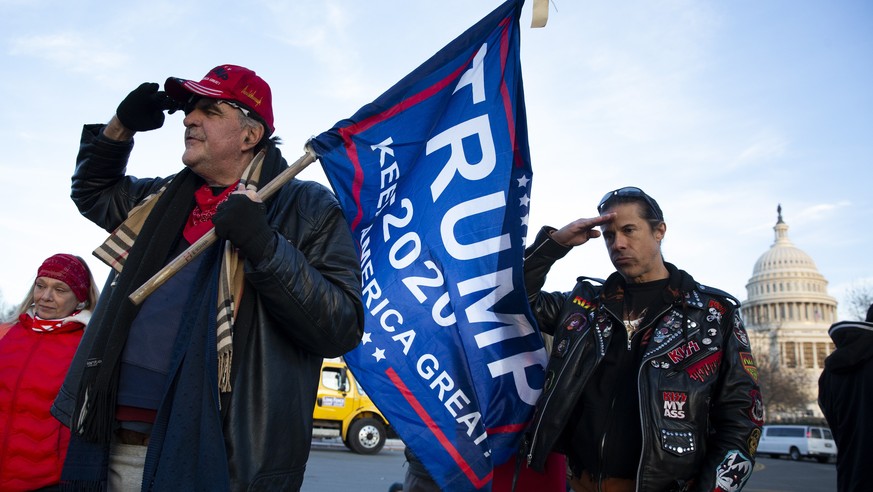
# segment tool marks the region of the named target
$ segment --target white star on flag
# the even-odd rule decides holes
[[[383,359],[385,359],[384,350],[385,349],[379,349],[378,347],[372,355],[375,358],[377,362]]]
[[[524,195],[524,196],[520,198],[520,205],[523,206],[528,206],[530,200],[527,194]]]
[[[528,185],[526,184],[530,182],[530,179],[525,176],[520,177],[522,178],[518,178],[519,187],[525,187]]]
[[[370,332],[366,332],[363,334],[362,341],[362,345],[366,345],[367,343],[371,342],[371,334]]]

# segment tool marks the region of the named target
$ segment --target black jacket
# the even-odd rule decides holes
[[[739,313],[739,302],[723,292],[698,284],[688,274],[667,263],[670,277],[664,296],[669,307],[653,319],[652,334],[644,351],[637,375],[643,447],[636,476],[637,489],[642,491],[717,490],[745,482],[752,472],[763,413],[755,365]],[[555,336],[546,375],[546,381],[523,445],[530,466],[541,471],[551,450],[567,452],[563,443],[574,428],[568,421],[587,382],[603,358],[616,330],[624,330],[621,318],[607,308],[608,300],[624,281],[616,272],[604,284],[581,277],[571,293],[541,293],[548,269],[570,250],[549,239],[545,228],[525,253],[525,280],[530,303],[541,330]]]
[[[339,356],[357,346],[362,335],[363,307],[360,296],[361,275],[356,248],[335,196],[319,183],[291,180],[266,202],[268,222],[279,235],[275,250],[255,266],[246,260],[244,293],[239,303],[250,308],[249,316],[240,317],[235,327],[231,394],[229,404],[223,408],[223,426],[232,490],[296,490],[300,486],[309,452],[313,412],[322,358]],[[157,190],[171,178],[138,179],[124,174],[133,142],[114,142],[101,136],[102,125],[85,126],[72,187],[72,198],[83,215],[108,231],[112,231],[142,199]],[[68,425],[73,411],[83,364],[95,334],[87,332],[53,408],[53,414]],[[279,160],[286,165],[278,150],[272,147],[265,160]]]
[[[832,430],[837,448],[837,483],[839,492],[870,490],[870,480],[866,468],[873,460],[873,387],[873,322],[860,322],[842,321],[831,326],[828,332],[837,348],[825,361],[825,367],[819,379],[819,404]]]

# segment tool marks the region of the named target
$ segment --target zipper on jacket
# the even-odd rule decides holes
[[[638,409],[640,420],[642,438],[641,440],[642,444],[636,477],[635,489],[639,490],[639,484],[641,483],[643,459],[645,455],[647,436],[645,425],[645,421],[641,404]],[[638,397],[640,402],[643,402],[642,386],[640,382],[642,375],[642,370],[645,364],[649,361],[645,357],[641,362],[638,371],[637,383],[638,391]]]
[[[641,360],[638,369],[637,381],[638,397],[640,403],[638,409],[640,420],[640,425],[642,441],[635,484],[635,489],[638,490],[642,479],[643,462],[645,455],[645,451],[647,448],[647,436],[644,413],[642,405],[643,399],[642,385],[641,383],[643,368],[652,360],[657,357],[647,357],[644,355]],[[654,323],[669,311],[675,307],[673,303],[652,320]]]
[[[642,369],[647,361],[643,358],[639,364],[637,378],[638,400],[638,414],[640,417],[642,443],[638,465],[637,479],[635,483],[639,484],[640,473],[645,447],[645,434],[642,413],[642,400],[640,380]],[[600,457],[600,468],[597,473],[596,479],[595,487],[598,492],[602,492],[603,471],[604,465],[605,446],[607,431],[601,437],[599,453]],[[632,336],[628,336],[628,350],[630,350],[632,341],[634,336],[657,324],[657,320],[673,308],[672,303],[656,316],[652,318],[652,321],[648,324],[635,331]],[[613,323],[617,320],[623,327],[624,325],[620,318],[610,310],[604,306],[604,310],[614,318]],[[616,397],[613,393],[609,414],[612,416]],[[604,426],[608,429],[614,421],[610,418],[609,425]]]
[[[531,251],[530,254],[526,255],[523,259],[523,260],[527,260],[537,252],[548,243],[549,240],[554,241],[554,240],[550,238],[552,237],[549,235],[547,240],[544,241],[540,244],[536,246],[536,248]]]
[[[643,332],[646,328],[640,328],[642,329],[637,329],[631,333],[628,334],[627,347],[626,346],[627,351],[631,351],[634,337],[639,333]],[[627,328],[626,326],[625,324],[625,328]]]
[[[530,447],[526,459],[528,467],[532,463],[533,452],[537,438],[538,433],[541,425],[543,416],[548,406],[554,392],[551,392],[544,402],[537,421],[534,427],[534,431],[530,440]],[[570,356],[575,353],[580,344],[586,340],[584,336],[577,340],[568,352],[566,356],[569,360]],[[567,366],[563,365],[560,372],[555,377],[552,384],[555,385],[561,378],[566,370]]]

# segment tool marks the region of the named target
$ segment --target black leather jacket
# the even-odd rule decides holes
[[[291,180],[266,202],[268,221],[280,236],[274,252],[255,266],[246,260],[244,293],[241,303],[251,306],[250,326],[235,326],[232,388],[229,404],[223,407],[223,424],[232,490],[295,490],[300,487],[309,453],[313,411],[322,358],[339,356],[357,346],[362,335],[363,307],[360,296],[361,275],[356,250],[347,224],[333,194],[319,183]],[[124,174],[133,142],[117,143],[102,137],[102,125],[88,125],[84,127],[77,168],[73,177],[72,198],[83,215],[108,231],[114,230],[143,198],[159,189],[170,178],[138,179]],[[86,334],[52,412],[64,423],[70,422],[83,363],[95,334]],[[282,159],[278,149],[272,149],[265,159]],[[237,333],[248,333],[242,347]]]
[[[638,388],[643,444],[636,477],[638,491],[707,490],[738,490],[752,472],[763,413],[755,366],[739,313],[739,302],[723,292],[698,284],[687,274],[667,263],[670,276],[666,297],[672,304],[655,318],[652,335],[643,353],[638,372]],[[555,335],[543,390],[522,447],[530,466],[542,471],[549,451],[565,451],[563,442],[576,426],[567,423],[584,387],[603,357],[615,330],[624,330],[621,318],[606,308],[607,300],[623,281],[617,271],[604,284],[581,277],[571,293],[540,292],[551,265],[570,250],[549,239],[545,228],[525,254],[525,280],[530,302],[541,331]]]

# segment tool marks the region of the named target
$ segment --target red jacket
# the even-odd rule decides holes
[[[32,490],[58,483],[70,438],[69,430],[50,414],[49,409],[60,387],[83,333],[83,327],[89,313],[79,313],[76,319],[51,332],[36,332],[16,322],[0,340],[0,491]]]

